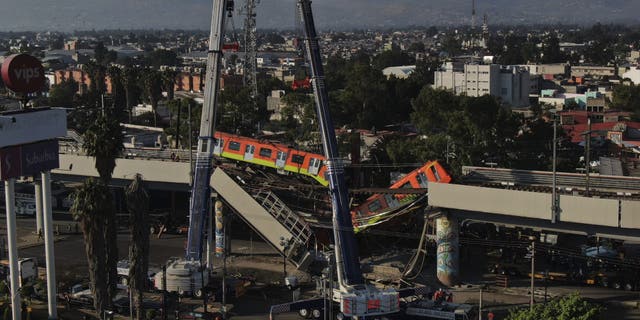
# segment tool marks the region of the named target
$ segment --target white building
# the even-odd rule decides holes
[[[477,97],[489,94],[494,96],[500,98],[502,102],[513,107],[524,107],[529,106],[530,76],[528,71],[523,68],[515,66],[504,66],[493,64],[488,65],[472,64],[456,64],[449,62],[444,65],[444,70],[434,72],[434,88],[450,90],[457,94],[464,94],[468,96]]]
[[[640,67],[634,66],[636,67],[631,67],[629,70],[622,74],[622,78],[624,79],[627,78],[631,80],[635,85],[640,84]]]
[[[397,78],[401,79],[405,79],[407,78],[415,71],[416,67],[415,65],[407,65],[403,66],[393,66],[385,68],[382,71],[384,76],[388,78],[392,77],[390,76],[394,76]]]

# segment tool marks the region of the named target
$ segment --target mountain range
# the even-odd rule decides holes
[[[165,28],[170,29],[208,29],[212,0],[58,0],[54,1],[32,0],[1,0],[0,5],[0,31],[47,30],[131,29]],[[471,0],[314,0],[315,19],[319,29],[384,28],[396,28],[410,26],[436,26],[469,24],[471,20]],[[476,0],[476,24],[481,25],[483,15],[487,14],[489,24],[569,24],[590,25],[597,22],[610,23],[640,24],[640,1],[636,0]],[[295,25],[295,0],[262,0],[258,5],[257,23],[259,28],[292,29]],[[239,29],[242,25],[242,17],[237,14],[233,22]],[[237,9],[244,4],[244,0],[235,0]]]

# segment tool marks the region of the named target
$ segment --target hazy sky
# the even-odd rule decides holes
[[[19,30],[56,30],[67,31],[92,29],[169,28],[208,29],[212,0],[0,0],[0,31]],[[471,0],[313,0],[313,7],[316,13],[316,21],[319,28],[388,27],[396,27],[410,25],[456,25],[470,22]],[[613,22],[640,23],[640,1],[636,0],[476,0],[479,25],[483,14],[488,14],[490,23],[576,23]],[[294,23],[295,0],[262,0],[258,7],[258,28],[292,28]],[[242,20],[237,16],[234,20],[237,29],[242,27]],[[237,8],[244,4],[245,0],[235,0]]]

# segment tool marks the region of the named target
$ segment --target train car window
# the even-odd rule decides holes
[[[440,181],[441,179],[441,178],[435,166],[431,166],[430,169],[433,173],[436,179],[436,181]]]
[[[411,181],[407,181],[407,182],[403,184],[403,185],[398,188],[401,188],[409,189],[413,188],[413,187],[410,182]]]
[[[241,144],[238,142],[234,141],[230,141],[229,145],[229,149],[232,150],[236,151],[240,151]]]
[[[304,156],[293,154],[291,160],[292,162],[297,164],[302,165],[304,161]]]
[[[376,200],[372,202],[368,205],[368,208],[370,212],[374,212],[382,208],[382,206],[380,202],[380,200]]]
[[[252,154],[253,154],[255,150],[255,146],[251,145],[248,144],[245,149],[245,153]]]
[[[423,172],[420,172],[416,177],[418,183],[420,187],[427,186],[428,184],[428,180],[426,176]]]
[[[272,150],[267,148],[261,148],[259,152],[259,155],[262,157],[267,158],[271,158],[272,152]]]

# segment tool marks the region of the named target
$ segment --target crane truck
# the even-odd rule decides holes
[[[210,209],[210,188],[209,183],[212,172],[212,163],[214,147],[214,123],[219,83],[224,35],[225,17],[233,12],[234,0],[214,0],[213,4],[207,63],[204,98],[197,149],[197,153],[190,200],[190,217],[186,253],[185,258],[172,260],[167,263],[166,272],[160,273],[155,279],[155,286],[161,290],[176,291],[181,294],[199,296],[203,295],[203,288],[208,284],[209,276],[209,271],[202,261],[203,242],[207,213]]]
[[[328,98],[320,49],[311,6],[311,0],[296,0],[304,32],[305,48],[311,71],[311,84],[314,94],[315,104],[326,164],[326,176],[329,183],[329,193],[332,205],[332,218],[334,241],[334,258],[328,260],[335,260],[336,274],[335,287],[331,278],[332,290],[323,290],[319,298],[271,306],[270,318],[279,313],[298,311],[299,315],[316,317],[318,310],[333,308],[333,306],[327,306],[327,300],[333,301],[340,308],[337,319],[382,319],[406,316],[412,318],[436,315],[442,319],[467,319],[468,307],[457,307],[450,310],[444,310],[427,302],[422,302],[421,297],[429,294],[429,287],[417,287],[398,289],[380,289],[365,282],[360,265],[357,245],[349,208],[348,193],[344,177],[344,172],[338,153],[335,132],[329,111]],[[415,297],[411,301],[407,300],[403,310],[401,310],[401,298]],[[329,272],[330,278],[333,272]]]

